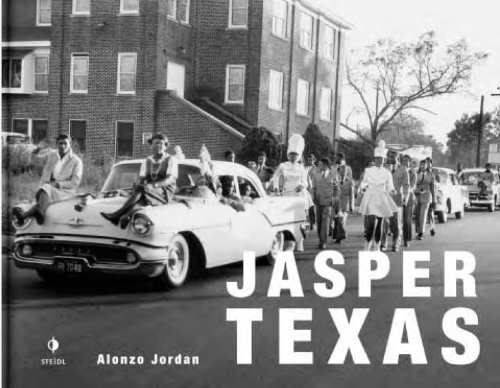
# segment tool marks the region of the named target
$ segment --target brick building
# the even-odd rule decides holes
[[[167,132],[173,144],[180,144],[187,156],[196,156],[202,143],[206,143],[218,158],[227,147],[237,149],[245,134],[252,126],[265,126],[285,140],[291,133],[303,133],[310,122],[315,122],[331,139],[338,127],[344,31],[350,27],[344,22],[312,7],[302,0],[11,0],[3,2],[2,119],[3,130],[28,133],[36,141],[46,137],[52,138],[59,132],[69,132],[82,149],[94,156],[105,154],[120,157],[137,157],[149,152],[147,140],[153,131]]]

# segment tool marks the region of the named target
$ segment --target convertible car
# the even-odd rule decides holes
[[[236,195],[240,196],[240,187],[246,187],[245,209],[239,211],[214,196],[210,198],[195,195],[193,184],[200,175],[199,160],[185,160],[179,163],[178,191],[173,201],[165,205],[141,207],[134,212],[128,225],[123,229],[104,219],[100,213],[114,211],[124,203],[138,177],[142,160],[120,162],[114,166],[101,191],[96,197],[84,196],[53,204],[48,208],[44,225],[39,225],[32,219],[27,219],[23,225],[16,225],[13,257],[17,267],[33,269],[45,280],[51,280],[66,276],[80,276],[91,273],[134,275],[152,278],[162,288],[174,288],[183,285],[192,273],[202,269],[220,266],[242,260],[244,251],[254,251],[257,257],[265,257],[272,265],[278,252],[286,248],[293,249],[294,242],[304,238],[305,222],[304,204],[302,198],[290,197],[268,196],[256,174],[243,166],[234,163],[218,161],[213,162],[214,173],[219,177],[228,176],[234,180]]]
[[[497,206],[500,206],[500,180],[498,172],[492,171],[492,180],[487,178],[484,168],[471,168],[469,169],[465,169],[460,173],[459,178],[469,189],[469,194],[471,206],[478,207],[487,207],[489,212],[494,212]]]

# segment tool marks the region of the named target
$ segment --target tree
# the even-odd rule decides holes
[[[322,134],[317,125],[311,122],[306,129],[304,136],[305,145],[304,152],[304,156],[307,156],[313,154],[318,158],[325,157],[329,157],[333,156],[333,150],[331,142],[328,136]]]
[[[428,135],[424,133],[424,125],[422,121],[406,113],[402,113],[393,119],[387,126],[387,130],[383,132],[380,136],[381,139],[385,140],[387,144],[404,144],[410,146],[422,145],[423,146],[432,147],[432,151],[434,165],[444,167],[449,165],[447,158],[447,156],[443,150],[443,144],[437,141],[432,135]]]
[[[458,120],[454,124],[455,128],[447,134],[448,140],[447,142],[449,159],[452,164],[461,163],[463,167],[476,166],[477,146],[478,142],[479,112],[472,115],[465,114]],[[495,112],[483,114],[483,139],[480,154],[485,158],[488,152],[489,143],[500,140],[500,109]]]
[[[416,43],[399,43],[389,39],[384,39],[378,41],[361,52],[358,59],[347,65],[347,82],[361,103],[352,113],[358,115],[362,114],[367,120],[368,135],[354,128],[347,122],[340,124],[345,128],[354,133],[364,140],[374,145],[382,133],[388,130],[390,123],[400,114],[410,110],[418,109],[428,111],[419,104],[425,100],[444,95],[456,93],[465,88],[474,67],[485,59],[487,55],[479,52],[470,52],[465,40],[461,40],[451,45],[447,46],[444,52],[438,52],[438,43],[432,31],[422,34]]]
[[[258,153],[264,151],[267,156],[267,164],[272,167],[278,165],[282,158],[282,147],[274,134],[264,127],[254,127],[245,137],[243,141],[242,146],[238,154],[238,159],[244,162],[253,161],[257,162]]]

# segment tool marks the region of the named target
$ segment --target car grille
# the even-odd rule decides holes
[[[487,200],[487,194],[471,193],[469,193],[469,199],[472,200]]]
[[[62,258],[66,257],[71,258],[84,258],[88,260],[89,264],[108,263],[127,263],[125,255],[132,250],[122,247],[112,247],[105,245],[78,243],[72,243],[49,241],[51,242],[26,242],[18,244],[16,248],[18,254],[23,256],[22,251],[23,245],[28,244],[31,246],[32,250],[31,258],[50,259],[55,257]]]

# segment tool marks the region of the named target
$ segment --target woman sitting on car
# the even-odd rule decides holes
[[[116,225],[121,222],[121,227],[125,228],[128,223],[129,217],[134,210],[135,205],[145,206],[148,205],[158,205],[170,202],[175,191],[178,169],[176,160],[167,153],[168,140],[166,136],[160,133],[155,133],[149,141],[152,147],[152,155],[147,158],[143,163],[139,175],[139,183],[134,186],[130,196],[121,208],[111,213],[100,213],[104,218]]]

